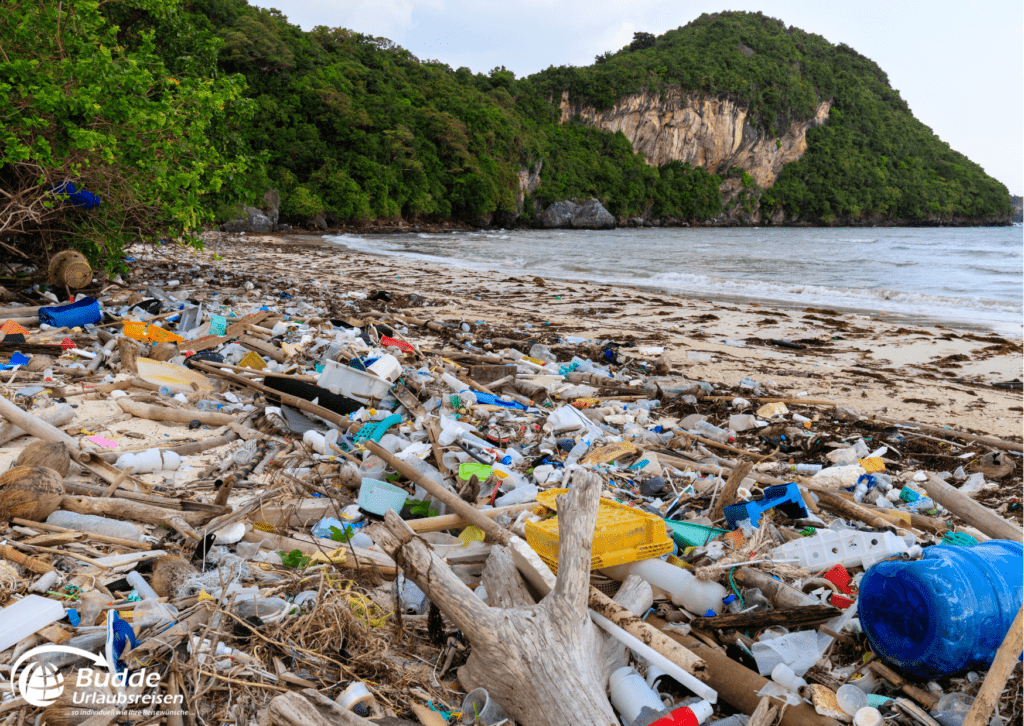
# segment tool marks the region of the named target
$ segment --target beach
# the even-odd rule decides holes
[[[466,269],[439,263],[350,251],[314,237],[206,234],[206,247],[195,258],[208,263],[218,255],[217,269],[280,292],[288,292],[296,302],[310,296],[330,302],[337,316],[354,313],[355,293],[389,292],[396,299],[389,309],[425,319],[454,323],[486,323],[468,343],[486,353],[490,338],[555,342],[570,336],[596,342],[606,340],[635,346],[620,351],[646,359],[657,357],[640,351],[662,347],[675,373],[697,381],[733,385],[748,376],[776,396],[825,400],[855,409],[859,414],[950,426],[991,435],[1019,437],[1021,430],[1021,392],[994,388],[991,384],[1022,378],[1022,341],[983,331],[956,330],[943,326],[916,326],[820,308],[797,310],[696,299],[635,288]],[[189,262],[192,251],[164,248],[178,266]],[[798,350],[772,345],[771,340],[785,340],[806,347]],[[709,362],[691,362],[688,352],[710,354]],[[600,348],[584,343],[579,348],[597,352]],[[417,333],[431,339],[428,330]]]

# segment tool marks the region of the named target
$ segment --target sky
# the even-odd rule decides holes
[[[317,25],[348,28],[361,33],[389,38],[420,58],[440,60],[453,68],[464,66],[483,74],[502,65],[520,77],[556,65],[590,65],[598,54],[626,46],[637,31],[660,34],[688,23],[703,13],[730,10],[759,11],[835,43],[844,42],[880,65],[916,117],[955,149],[982,166],[987,173],[1004,183],[1013,195],[1024,195],[1024,4],[1019,0],[770,0],[759,2],[678,0],[410,0],[249,0],[250,4],[277,9],[306,31]]]

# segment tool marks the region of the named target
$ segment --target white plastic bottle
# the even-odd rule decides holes
[[[672,565],[659,559],[648,559],[602,569],[602,572],[613,579],[623,581],[631,575],[637,575],[652,585],[668,593],[673,603],[695,615],[704,616],[709,610],[717,613],[723,610],[722,602],[728,593],[724,587],[716,582],[699,580],[688,570]]]

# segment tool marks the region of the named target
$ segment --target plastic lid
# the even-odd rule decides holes
[[[722,602],[727,605],[737,600],[736,594],[729,593],[725,598],[723,598]]]

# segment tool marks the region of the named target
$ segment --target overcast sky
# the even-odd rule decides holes
[[[782,0],[711,2],[704,0],[526,0],[503,2],[486,0],[248,0],[254,5],[277,8],[305,30],[321,24],[391,39],[422,59],[437,59],[455,68],[466,66],[479,73],[503,65],[521,77],[554,65],[590,65],[597,54],[627,45],[637,30],[658,34],[686,24],[704,12],[727,10],[760,11],[835,43],[844,42],[879,64],[918,118],[955,149],[968,156],[1019,196],[1024,190],[1024,4],[1019,0],[830,0]]]

